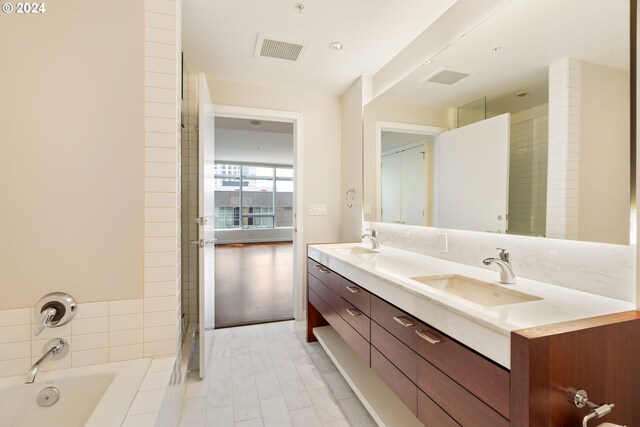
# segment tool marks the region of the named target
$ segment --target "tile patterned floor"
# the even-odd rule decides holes
[[[181,427],[264,427],[281,426],[372,427],[376,425],[330,359],[319,344],[305,342],[305,322],[289,321],[215,330],[208,377],[203,380],[192,374],[188,377],[181,423]]]

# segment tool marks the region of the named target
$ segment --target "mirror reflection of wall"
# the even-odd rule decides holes
[[[605,2],[594,0],[543,0],[537,1],[513,0],[490,18],[432,58],[365,107],[364,122],[364,219],[370,221],[397,221],[379,214],[376,190],[380,186],[375,155],[376,121],[390,121],[452,129],[510,112],[508,160],[508,220],[505,231],[512,234],[624,244],[629,244],[631,197],[630,144],[630,84],[629,1]],[[427,211],[423,225],[439,226],[436,207],[439,195],[425,205],[432,207],[433,219]],[[470,229],[466,222],[447,224],[447,228]],[[439,161],[436,148],[431,173],[439,168]],[[443,75],[457,77],[443,85]],[[428,179],[425,192],[431,191]]]

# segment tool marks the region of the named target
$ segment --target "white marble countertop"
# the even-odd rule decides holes
[[[515,285],[500,285],[498,269],[490,270],[383,246],[377,247],[378,254],[361,256],[335,250],[365,245],[357,243],[310,245],[308,251],[310,257],[395,305],[506,367],[510,367],[510,331],[637,309],[634,304],[627,302],[519,277]],[[523,292],[543,299],[500,306],[483,306],[449,294],[443,291],[410,279],[409,277],[456,274],[499,285],[511,290]]]

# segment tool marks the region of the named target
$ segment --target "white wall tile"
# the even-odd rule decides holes
[[[145,146],[156,147],[173,148],[177,148],[177,139],[175,135],[164,133],[153,132],[145,131]]]
[[[166,296],[164,297],[157,297],[145,298],[144,302],[145,306],[144,309],[145,313],[151,312],[164,311],[169,311],[175,309],[178,300],[176,296]]]
[[[22,308],[22,309],[0,310],[0,327],[12,326],[23,325],[31,323],[31,318],[30,316],[31,312],[29,308]]]
[[[145,252],[165,252],[169,251],[176,250],[177,246],[177,242],[175,238],[161,237],[163,238],[145,238]]]
[[[157,28],[175,31],[177,26],[176,17],[170,15],[151,12],[150,11],[145,13],[145,26],[151,28]],[[148,52],[147,48],[144,52]],[[175,59],[175,51],[173,56]]]
[[[31,358],[31,345],[29,341],[22,341],[20,342],[15,342],[3,344],[0,344],[0,361],[15,359]]]
[[[162,282],[176,279],[178,275],[177,271],[177,267],[175,266],[163,267],[152,267],[144,269],[144,277],[146,283],[151,282]]]
[[[118,316],[122,315],[142,313],[143,311],[143,299],[131,299],[127,300],[109,301],[109,312],[110,316]]]
[[[177,2],[168,0],[145,0],[145,11],[166,14],[170,15],[177,16]]]
[[[77,335],[73,336],[73,351],[81,351],[108,347],[109,345],[108,332],[104,332],[102,333],[96,333],[84,335]]]
[[[147,327],[145,324],[144,335],[144,342],[163,341],[170,340],[175,338],[177,329],[175,323],[173,325],[154,327]]]
[[[136,313],[132,314],[115,316],[110,316],[109,321],[109,332],[120,331],[132,329],[139,329],[144,327],[143,318],[144,314],[140,313]]]
[[[111,349],[112,347],[123,346],[128,345],[139,344],[143,342],[143,329],[128,329],[126,330],[118,330],[109,332],[109,342]]]
[[[178,115],[175,106],[171,104],[162,103],[146,102],[145,105],[145,117],[155,117],[169,119],[178,120]],[[164,84],[163,80],[166,75],[164,74],[151,73],[147,73],[152,80],[159,84]],[[152,85],[147,81],[147,86],[162,87],[166,87],[164,86]],[[163,76],[162,79],[155,77],[157,76]],[[174,149],[175,151],[175,147],[168,147]],[[175,137],[175,134],[170,136]],[[145,130],[150,131],[149,128]],[[176,160],[174,157],[174,161]]]
[[[93,303],[79,303],[77,309],[76,315],[74,316],[74,320],[84,319],[88,318],[103,317],[108,316],[108,302],[95,302]]]
[[[176,41],[177,35],[175,31],[155,28],[145,28],[145,41],[165,44],[169,45],[176,46]],[[167,71],[162,72],[175,73],[175,69]],[[152,71],[156,71],[152,68],[147,66],[146,69]]]
[[[177,219],[177,210],[174,208],[145,208],[145,222],[175,222]]]
[[[143,345],[141,342],[136,344],[114,347],[109,347],[109,361],[113,362],[136,359],[143,357]]]
[[[169,355],[176,354],[176,338],[164,341],[144,342],[144,357],[149,357],[164,356]]]
[[[178,233],[175,223],[149,223],[145,225],[145,236],[150,238],[155,237],[177,237]],[[175,257],[175,251],[174,254],[173,265],[175,269],[176,260]]]
[[[0,327],[0,344],[4,343],[8,343],[22,341],[26,341],[30,340],[31,334],[30,325],[18,325],[16,326],[10,326]]]
[[[176,165],[168,163],[161,163],[145,162],[145,177],[160,177],[175,178],[177,174],[177,169]],[[175,201],[171,207],[177,207]],[[157,206],[146,206],[149,207],[159,207]],[[170,207],[168,206],[159,206],[162,207]]]
[[[30,356],[29,358],[25,358],[15,359],[0,361],[0,376],[5,377],[9,376],[20,375],[28,372],[32,364]]]
[[[175,105],[175,98],[176,94],[175,90],[171,89],[160,88],[154,87],[145,87],[145,102],[165,103]],[[148,58],[148,61],[161,61],[160,59]],[[152,131],[144,129],[147,133]]]
[[[146,328],[152,327],[163,326],[175,326],[177,322],[178,318],[178,312],[175,310],[170,310],[166,311],[150,312],[144,314],[144,324]]]
[[[83,351],[71,351],[71,362],[73,367],[77,367],[97,364],[108,363],[108,348],[103,348],[99,349],[95,349]]]
[[[72,328],[72,335],[83,335],[104,332],[108,332],[108,317],[101,317],[97,318],[79,319],[75,319],[71,322]]]

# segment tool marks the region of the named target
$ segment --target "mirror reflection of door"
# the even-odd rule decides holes
[[[433,174],[433,137],[424,135],[389,131],[383,131],[381,141],[381,209],[382,221],[396,223],[414,225],[429,225],[429,221],[432,202],[427,185]]]

